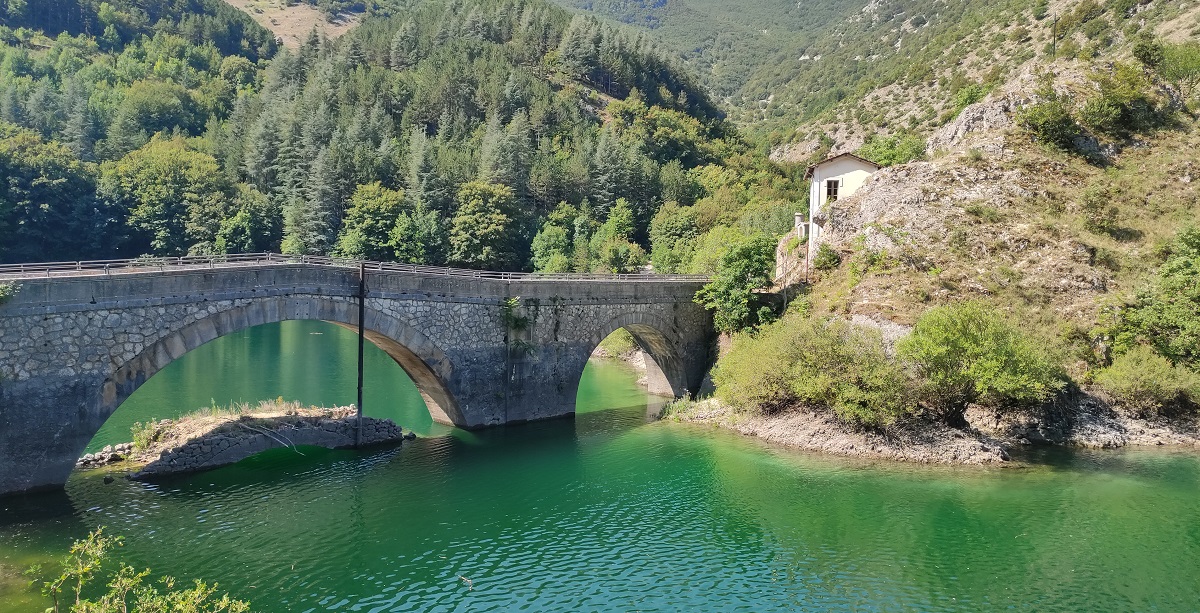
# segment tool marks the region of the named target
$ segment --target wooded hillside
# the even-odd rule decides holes
[[[228,44],[198,43],[184,26],[198,15],[190,6],[163,5],[154,16],[142,5],[127,5],[124,20],[148,26],[107,38],[87,33],[110,21],[106,8],[77,4],[79,26],[38,20],[29,11],[0,25],[0,119],[7,122],[0,138],[0,168],[14,179],[0,189],[0,259],[7,261],[274,250],[497,269],[632,270],[648,262],[655,217],[668,202],[660,270],[687,268],[693,244],[674,244],[722,227],[737,235],[784,232],[797,205],[798,181],[745,144],[702,90],[642,38],[534,0],[429,1],[394,17],[374,16],[336,43],[313,36],[296,52],[252,45],[264,35],[260,27],[236,17],[247,34]]]

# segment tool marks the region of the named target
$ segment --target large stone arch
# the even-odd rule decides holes
[[[689,389],[687,370],[681,355],[677,340],[672,337],[672,326],[669,322],[655,314],[644,310],[632,310],[617,315],[595,330],[587,343],[587,357],[609,335],[622,328],[630,332],[635,341],[650,359],[646,362],[648,389],[651,393],[673,396],[679,398],[691,395],[695,390]],[[584,363],[579,369],[574,378],[576,390],[586,364],[586,357]]]
[[[102,384],[96,404],[101,421],[96,431],[127,398],[155,374],[180,357],[210,341],[254,326],[290,320],[322,320],[357,331],[357,305],[349,301],[320,296],[276,296],[256,299],[247,304],[214,313],[175,330],[148,346],[132,360],[115,364],[112,372]],[[444,382],[452,372],[452,364],[443,351],[419,331],[393,317],[367,307],[364,323],[365,338],[383,350],[394,359],[415,383],[434,419],[443,423],[459,425],[463,420],[457,401]]]

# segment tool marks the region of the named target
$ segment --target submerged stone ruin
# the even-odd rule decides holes
[[[204,414],[152,423],[145,435],[150,441],[146,448],[136,451],[130,442],[81,457],[76,467],[89,468],[125,460],[131,461],[135,468],[127,477],[137,479],[202,471],[232,464],[270,449],[309,446],[333,449],[355,448],[356,444],[357,418],[354,406],[325,409],[302,409],[290,408],[285,411],[257,413]],[[362,417],[361,447],[395,444],[415,438],[414,434],[405,432],[391,420]]]

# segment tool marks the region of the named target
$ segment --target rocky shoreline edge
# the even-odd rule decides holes
[[[931,464],[996,466],[1011,464],[1010,451],[1020,447],[1039,445],[1100,449],[1173,446],[1200,450],[1200,424],[1196,420],[1154,421],[1122,415],[1094,396],[1080,394],[1040,409],[1002,416],[982,407],[972,406],[967,413],[968,429],[956,429],[940,423],[913,420],[897,425],[885,433],[857,430],[844,424],[829,414],[800,407],[770,415],[753,415],[739,412],[713,398],[672,403],[664,413],[663,419],[684,423],[712,425],[795,449],[851,457]]]
[[[120,463],[128,470],[126,478],[141,479],[202,471],[228,465],[273,448],[312,446],[339,449],[355,447],[357,424],[356,411],[353,406],[326,408],[301,408],[293,403],[258,411],[202,413],[173,420],[163,420],[147,424],[142,431],[143,444],[126,443],[106,447],[98,452],[85,455],[76,462],[77,469],[91,469]],[[415,434],[405,432],[391,420],[363,417],[361,446],[396,444],[415,439]]]

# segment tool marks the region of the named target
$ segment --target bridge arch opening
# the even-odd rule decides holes
[[[174,401],[172,411],[185,414],[212,404],[223,406],[234,400],[257,404],[258,400],[282,397],[325,406],[353,404],[356,400],[357,350],[357,306],[341,301],[306,298],[300,302],[283,298],[262,300],[200,319],[146,347],[140,354],[116,367],[100,388],[93,434],[103,428],[106,434],[129,440],[129,426],[138,419],[117,412],[126,401],[159,374],[171,378],[203,376],[204,363],[184,357],[202,354],[211,359],[238,362],[250,378],[272,374],[277,378],[273,391],[261,393],[259,398],[231,398],[230,394],[217,391],[197,405],[193,397],[186,407]],[[365,320],[367,347],[364,412],[366,416],[396,418],[395,411],[380,409],[398,402],[415,402],[433,423],[405,423],[406,419],[395,419],[405,429],[417,428],[439,433],[447,430],[439,424],[456,425],[461,418],[456,400],[443,382],[451,367],[442,352],[423,335],[382,313],[369,309]],[[286,369],[271,361],[270,351],[257,353],[250,363],[237,354],[256,342],[253,332],[272,327],[265,324],[301,326],[287,334],[276,334],[277,351],[306,351],[306,343],[297,341],[308,336],[328,341],[328,351],[290,363]],[[336,387],[335,393],[289,394],[285,388],[298,387],[311,391],[326,383]],[[93,436],[90,443],[83,441],[89,451],[108,443]],[[210,351],[218,338],[218,344],[233,342],[238,343],[225,351]],[[411,407],[403,415],[416,415]],[[161,413],[158,419],[174,416]],[[148,389],[163,388],[152,384]],[[115,414],[118,418],[108,427]]]
[[[584,372],[593,359],[604,358],[624,359],[633,365],[640,375],[639,382],[650,395],[678,398],[691,395],[693,391],[688,389],[686,371],[677,347],[671,341],[668,324],[649,314],[636,312],[616,317],[597,330],[590,340],[587,363],[581,366],[576,382],[576,405],[579,409],[580,384],[584,376]]]

